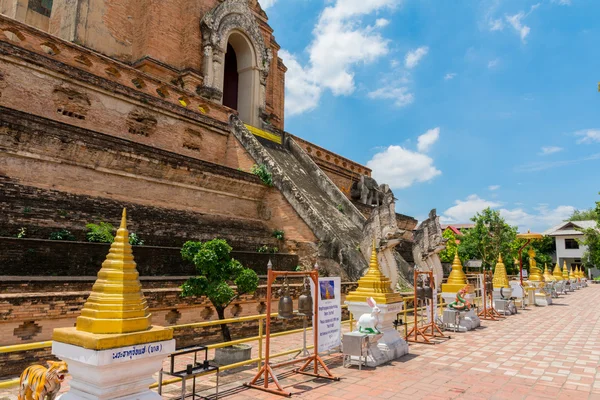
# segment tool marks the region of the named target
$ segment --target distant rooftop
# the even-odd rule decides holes
[[[597,224],[595,220],[588,220],[586,221],[565,221],[543,232],[544,235],[549,236],[577,235],[581,235],[582,233],[576,229],[596,228]]]
[[[442,230],[444,230],[449,227],[452,227],[460,230],[461,229],[470,229],[474,227],[476,225],[474,224],[470,224],[464,223],[466,224],[449,224],[441,225]]]

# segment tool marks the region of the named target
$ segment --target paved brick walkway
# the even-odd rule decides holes
[[[325,357],[334,373],[342,378],[338,383],[290,373],[291,367],[277,370],[282,384],[299,399],[451,399],[600,399],[600,285],[593,285],[556,300],[553,306],[531,308],[501,321],[482,321],[483,328],[467,333],[451,333],[452,339],[437,345],[411,345],[411,354],[389,364],[373,369],[342,368],[340,356]],[[247,399],[277,399],[281,397],[242,387],[242,383],[249,381],[256,371],[251,369],[221,376],[221,397],[228,400]],[[277,338],[277,348],[297,347],[299,338]],[[202,378],[201,385],[207,389],[206,395],[213,393],[214,376]],[[178,385],[171,385],[165,398],[175,398]],[[0,392],[0,399],[16,399],[15,392]]]

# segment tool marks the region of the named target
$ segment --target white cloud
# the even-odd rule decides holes
[[[579,136],[581,138],[577,140],[578,145],[579,144],[590,144],[594,142],[600,142],[600,129],[586,129],[588,130],[583,130],[576,132],[575,131],[575,136]]]
[[[371,160],[366,163],[367,167],[371,168],[373,177],[382,183],[386,183],[393,189],[401,189],[409,187],[418,182],[425,182],[431,180],[442,173],[434,165],[433,159],[426,155],[406,149],[400,146],[395,145],[391,145],[384,150],[374,155]]]
[[[261,6],[262,9],[265,10],[269,8],[275,4],[277,0],[259,0],[259,2]]]
[[[554,146],[545,146],[541,148],[541,152],[540,155],[549,155],[562,151],[563,149],[562,147]]]
[[[500,19],[489,20],[489,29],[492,31],[498,31],[503,30],[504,26],[504,24],[502,20]]]
[[[428,53],[429,49],[427,46],[423,46],[408,52],[405,57],[405,67],[409,69],[416,67],[422,58]]]
[[[418,141],[417,148],[419,152],[423,153],[428,151],[431,147],[439,138],[440,128],[436,127],[437,128],[430,129],[425,133],[418,137]]]
[[[575,209],[573,206],[564,205],[560,205],[552,209],[546,204],[539,204],[534,208],[534,212],[527,212],[521,206],[513,209],[501,208],[502,204],[499,202],[482,199],[477,195],[473,194],[468,196],[465,200],[456,200],[454,205],[443,212],[441,220],[446,223],[467,223],[477,213],[482,211],[487,208],[497,209],[509,225],[518,227],[521,232],[531,229],[533,231],[542,231],[562,221],[572,214]]]
[[[491,191],[495,191],[499,189],[500,189],[501,186],[499,185],[491,185],[487,188]]]
[[[456,77],[458,75],[455,73],[448,73],[444,76],[444,80],[450,80]]]
[[[492,69],[496,67],[499,63],[499,59],[497,58],[493,60],[490,60],[487,65],[489,69]]]
[[[456,200],[455,205],[444,211],[442,218],[444,222],[453,223],[468,223],[473,216],[478,212],[480,212],[488,207],[493,208],[500,206],[501,204],[496,202],[485,200],[474,194],[468,196],[465,200]]]
[[[315,108],[318,104],[322,92],[322,88],[314,82],[310,80],[308,72],[301,66],[293,55],[284,50],[280,50],[279,55],[283,60],[288,69],[286,76],[286,91],[285,106],[286,110],[289,115],[296,115]]]
[[[525,16],[525,12],[520,12],[516,14],[511,16],[506,16],[507,21],[519,34],[522,41],[525,42],[525,39],[530,32],[530,27],[523,24],[521,21]]]
[[[382,28],[386,26],[390,23],[390,21],[384,18],[380,18],[376,20],[375,26],[379,28]]]
[[[318,104],[323,90],[328,89],[335,95],[350,95],[355,89],[353,66],[358,64],[369,63],[388,53],[389,40],[384,38],[377,30],[387,24],[387,20],[382,18],[376,21],[375,26],[368,26],[362,21],[362,17],[387,9],[393,9],[401,0],[337,0],[332,4],[326,7],[321,14],[313,30],[313,40],[307,49],[309,56],[308,65],[303,67],[299,64],[292,70],[288,70],[286,77],[286,111],[293,115],[309,110]],[[312,100],[312,106],[306,108],[307,92],[315,96]],[[311,86],[309,90],[304,89],[302,83],[306,83]],[[289,102],[289,98],[302,100]],[[290,86],[289,82],[293,82],[297,84]]]
[[[551,0],[552,3],[555,3],[561,5],[565,5],[570,6],[572,4],[571,1],[572,0]]]
[[[600,153],[594,154],[576,159],[556,161],[546,162],[535,162],[521,165],[516,167],[515,170],[519,172],[535,172],[568,165],[577,164],[582,162],[600,159]]]
[[[518,33],[520,37],[522,42],[525,43],[526,38],[529,34],[531,30],[529,26],[526,25],[521,21],[525,18],[541,5],[538,3],[530,7],[530,12],[526,13],[523,11],[517,13],[513,15],[505,15],[506,20]]]
[[[414,100],[414,95],[410,93],[408,88],[403,86],[398,87],[383,87],[368,93],[368,97],[372,99],[389,99],[393,100],[395,106],[402,107],[411,104]]]

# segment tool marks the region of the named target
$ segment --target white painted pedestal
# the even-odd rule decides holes
[[[458,326],[454,324],[448,324],[448,328],[454,330],[461,332],[465,332],[476,328],[480,326],[481,324],[480,318],[478,317],[476,312],[473,309],[469,311],[459,311],[459,315]],[[446,292],[442,292],[441,295],[444,301],[444,304],[450,304],[456,300],[456,293]],[[472,294],[465,294],[465,300],[469,301],[472,305]]]
[[[517,309],[513,302],[511,302],[512,306],[508,305],[504,307],[499,306],[499,301],[508,301],[512,296],[513,291],[512,287],[510,288],[494,288],[493,294],[494,306],[497,312],[503,315],[512,315],[517,313]]]
[[[69,391],[60,397],[61,400],[110,400],[114,399],[123,400],[159,400],[163,398],[148,387],[155,382],[152,375],[161,369],[164,358],[175,350],[175,340],[163,341],[98,351],[54,341],[52,347],[52,353],[63,361],[67,362],[69,371],[72,378]]]
[[[389,304],[376,304],[381,311],[379,315],[379,323],[377,327],[382,335],[377,341],[376,345],[372,342],[366,364],[370,367],[374,367],[398,358],[408,353],[408,345],[393,325],[393,321],[397,320],[397,314],[403,310],[404,302],[400,302]],[[370,314],[372,310],[366,303],[360,302],[345,302],[354,319],[358,321],[361,315],[366,313]]]

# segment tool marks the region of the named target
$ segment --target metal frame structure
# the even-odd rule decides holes
[[[269,361],[270,357],[270,338],[271,336],[270,329],[272,294],[272,284],[279,276],[288,277],[310,277],[315,286],[314,307],[314,316],[318,320],[318,306],[319,302],[318,287],[318,272],[315,268],[311,271],[301,272],[273,271],[270,264],[269,265],[267,276],[267,296],[266,300],[267,308],[266,315],[267,313],[265,333],[266,337],[265,348],[265,356],[264,363],[255,376],[249,383],[245,383],[244,386],[268,392],[274,394],[290,397],[292,393],[284,390],[273,370],[275,368],[297,363],[304,362],[301,367],[293,370],[293,372],[325,379],[338,381],[341,379],[333,375],[324,362],[318,353],[318,323],[314,323],[313,329],[314,345],[313,354],[308,356],[294,359],[271,365]],[[269,377],[275,385],[277,389],[269,388]],[[313,368],[312,373],[306,370],[312,362]],[[319,374],[319,364],[326,374]],[[264,382],[260,385],[256,382],[262,378]]]
[[[434,284],[433,272],[430,271],[426,272],[421,272],[415,269],[414,274],[414,324],[412,329],[407,333],[406,338],[407,341],[416,343],[435,344],[431,339],[438,338],[448,338],[439,327],[436,323],[435,314],[437,310],[433,306],[433,302],[432,300],[430,310],[431,314],[429,323],[422,326],[418,326],[417,288],[419,275],[424,275],[428,276],[430,284]]]
[[[498,321],[498,320],[506,317],[502,315],[494,308],[493,293],[488,293],[486,286],[486,277],[489,277],[489,282],[493,282],[493,276],[491,271],[486,271],[484,270],[481,277],[482,281],[482,292],[483,306],[483,310],[478,313],[479,317],[484,320],[489,320]],[[487,307],[488,296],[490,299],[490,307]]]

